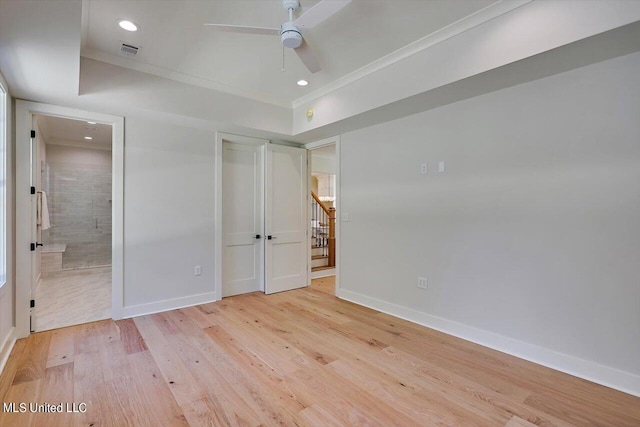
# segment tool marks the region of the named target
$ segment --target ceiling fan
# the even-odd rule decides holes
[[[302,35],[302,29],[308,29],[314,27],[340,10],[352,0],[322,0],[300,16],[294,21],[293,16],[293,12],[299,8],[299,0],[283,0],[283,8],[289,12],[289,21],[282,24],[280,28],[275,28],[206,23],[203,25],[213,27],[218,30],[223,31],[267,35],[280,35],[282,46],[292,48],[310,72],[314,73],[319,72],[321,68],[315,57],[306,43]]]

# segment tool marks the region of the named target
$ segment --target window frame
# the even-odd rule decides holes
[[[9,95],[6,83],[0,74],[0,290],[7,282],[7,258],[8,254],[7,235],[7,205],[6,201],[7,187],[7,145],[9,126]]]

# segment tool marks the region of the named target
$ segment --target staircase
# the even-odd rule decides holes
[[[311,254],[312,272],[317,271],[334,268],[335,264],[335,207],[327,207],[318,197],[314,192],[311,192],[312,197],[311,202],[311,227],[312,233]]]

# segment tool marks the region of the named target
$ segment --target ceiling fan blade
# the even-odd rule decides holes
[[[240,33],[254,34],[267,35],[277,35],[279,36],[281,32],[281,28],[274,28],[260,27],[248,26],[234,25],[220,24],[206,23],[203,25],[211,27],[216,30],[220,31]]]
[[[295,52],[303,63],[308,69],[311,73],[315,73],[321,70],[321,68],[315,56],[311,50],[308,44],[303,39],[302,44],[298,48],[294,49]]]
[[[294,23],[295,26],[305,29],[312,28],[337,12],[351,2],[351,0],[322,0],[300,16]]]

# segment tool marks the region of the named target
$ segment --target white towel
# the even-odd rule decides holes
[[[39,191],[37,194],[37,225],[40,225],[42,230],[46,230],[51,227],[50,222],[46,193],[43,191]]]

